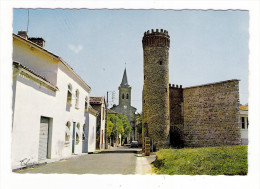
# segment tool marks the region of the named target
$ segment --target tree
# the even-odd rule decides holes
[[[125,138],[131,134],[132,129],[128,120],[127,117],[121,114],[116,114],[118,115],[112,114],[108,114],[107,121],[108,121],[107,128],[107,133],[109,137],[113,140],[116,139],[116,142],[118,139],[118,137],[121,133],[122,139]]]
[[[108,119],[107,121],[107,125],[106,130],[108,136],[110,136],[112,133],[114,125],[112,121]]]
[[[124,139],[130,136],[130,135],[132,131],[132,127],[131,127],[127,117],[122,114],[118,114],[118,117],[122,120],[124,131],[124,133],[122,135],[122,139]]]

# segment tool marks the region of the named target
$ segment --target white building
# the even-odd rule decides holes
[[[96,137],[96,148],[102,150],[100,149],[105,149],[105,130],[106,110],[105,112],[106,108],[105,98],[103,97],[90,97],[90,104],[93,108],[94,109],[99,112],[97,119],[97,128],[96,133],[98,134]]]
[[[56,55],[48,51],[44,47],[45,41],[41,38],[28,38],[26,32],[18,32],[19,35],[13,34],[13,102],[12,106],[13,110],[12,141],[12,169],[17,168],[21,166],[21,161],[25,159],[30,162],[39,162],[48,159],[58,159],[72,156],[74,154],[80,154],[83,152],[92,152],[96,149],[92,147],[96,141],[91,139],[95,136],[97,112],[90,107],[89,100],[90,87],[77,75],[69,65]]]
[[[242,145],[247,145],[248,143],[248,128],[249,124],[248,117],[248,106],[240,106],[240,117],[241,121],[240,119],[241,125],[241,135]]]

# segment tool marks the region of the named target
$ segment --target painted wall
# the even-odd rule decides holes
[[[50,124],[51,126],[49,138],[49,158],[57,158],[70,157],[72,154],[72,140],[73,122],[79,125],[80,134],[79,139],[75,144],[75,154],[82,154],[82,138],[83,126],[86,122],[85,105],[85,98],[89,99],[89,93],[77,77],[62,63],[57,61],[14,39],[13,61],[17,61],[43,76],[57,86],[59,90],[55,92],[48,89],[29,79],[18,74],[17,77],[14,72],[14,80],[13,89],[15,93],[13,97],[13,111],[12,146],[12,168],[16,168],[20,166],[20,161],[25,158],[29,158],[31,162],[38,161],[39,135],[40,127],[40,120],[42,116],[50,118]],[[67,106],[67,93],[69,83],[72,87],[72,99],[71,106]],[[91,129],[90,138],[95,137],[95,132],[93,132],[93,127],[96,128],[96,119],[91,117],[89,124]],[[66,125],[70,121],[70,137],[68,142],[65,142]],[[77,89],[79,92],[79,103],[78,107],[75,106],[76,102],[75,93]],[[91,146],[90,148],[92,152],[96,149]],[[89,142],[92,146],[92,141]]]
[[[47,55],[29,46],[25,43],[16,39],[14,40],[13,41],[13,61],[17,61],[21,63],[25,66],[33,70],[37,71],[37,73],[46,78],[53,84],[55,85],[57,84],[57,80],[58,62],[60,61],[54,59]]]
[[[248,120],[248,111],[240,110],[240,122],[241,128],[240,126],[241,136],[241,141],[242,145],[248,145],[248,126],[249,128],[248,123],[249,125]],[[245,128],[242,128],[242,117],[244,117],[245,124]]]
[[[105,105],[106,104],[102,103],[101,108],[101,123],[100,138],[100,145],[101,149],[105,149],[105,124],[106,116]],[[102,135],[103,137],[103,145],[102,142]],[[103,110],[104,107],[104,112]]]
[[[16,84],[16,91],[15,98],[14,113],[12,133],[12,167],[14,168],[20,166],[20,161],[25,158],[29,158],[31,162],[38,161],[38,152],[39,140],[40,122],[41,116],[52,118],[54,117],[54,112],[52,106],[54,102],[55,98],[55,93],[45,88],[40,86],[34,82],[26,78],[18,76],[13,79]]]
[[[87,138],[86,139],[83,143],[83,153],[90,153],[95,152],[96,148],[96,121],[97,117],[94,115],[90,113],[87,113],[86,116],[86,124],[87,126],[86,131],[85,133]]]

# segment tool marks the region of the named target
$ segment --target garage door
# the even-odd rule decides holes
[[[48,133],[49,127],[49,118],[43,117],[41,117],[40,128],[39,141],[39,145],[38,158],[39,160],[43,160],[47,158],[48,150],[48,139],[49,131]]]

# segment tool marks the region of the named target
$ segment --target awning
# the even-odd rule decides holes
[[[67,126],[66,128],[66,132],[67,136],[70,136],[71,135],[70,132],[69,128]]]

